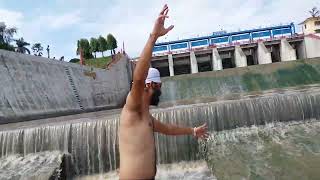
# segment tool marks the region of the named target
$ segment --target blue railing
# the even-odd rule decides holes
[[[221,34],[216,34],[209,36],[200,37],[180,40],[161,43],[157,43],[154,48],[153,53],[163,53],[172,51],[176,51],[195,48],[200,47],[216,45],[223,44],[229,44],[235,42],[245,41],[249,42],[259,38],[263,39],[266,38],[271,39],[275,37],[291,35],[295,34],[295,27],[293,23],[292,24],[264,28],[248,30]]]

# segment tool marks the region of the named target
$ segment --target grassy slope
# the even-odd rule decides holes
[[[107,56],[109,57],[105,57],[93,59],[89,59],[85,60],[86,65],[89,66],[95,67],[98,68],[105,68],[107,64],[111,61],[111,56]]]

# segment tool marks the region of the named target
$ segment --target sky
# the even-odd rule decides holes
[[[320,0],[300,0],[296,1],[290,0],[211,0],[137,0],[133,1],[125,0],[52,0],[48,1],[38,0],[0,0],[0,22],[5,22],[7,26],[19,28],[15,38],[22,37],[31,44],[40,42],[45,49],[50,44],[51,56],[58,58],[64,55],[66,61],[76,57],[76,47],[78,39],[96,37],[100,35],[106,37],[109,32],[117,38],[119,48],[124,42],[126,52],[132,57],[138,57],[152,29],[155,20],[159,12],[164,4],[168,4],[170,11],[166,26],[173,24],[175,27],[168,35],[159,39],[158,42],[194,37],[211,34],[222,29],[229,32],[247,29],[263,27],[288,23],[293,22],[297,25],[309,16],[308,10],[315,6],[320,9]]]

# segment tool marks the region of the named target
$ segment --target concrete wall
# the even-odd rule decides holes
[[[168,57],[169,70],[170,76],[174,76],[174,67],[173,58],[172,54],[169,54]]]
[[[194,51],[191,51],[190,53],[190,57],[191,71],[192,74],[197,73],[198,73],[198,65],[196,56]]]
[[[128,59],[124,57],[109,70],[97,69],[70,63],[55,61],[44,58],[0,50],[0,84],[1,88],[0,95],[0,124],[61,115],[118,107],[123,103],[130,88],[131,76],[131,70]]]
[[[295,50],[286,39],[281,39],[281,43],[280,50],[281,61],[292,61],[297,59],[296,51]]]
[[[195,74],[162,78],[163,83],[162,88],[162,94],[160,102],[162,107],[163,106],[190,103],[211,101],[217,99],[222,99],[236,97],[244,93],[258,92],[271,89],[283,88],[320,83],[320,58],[315,59],[310,59],[287,62],[283,62],[261,65],[250,66],[243,68],[226,69],[222,71],[206,72]]]
[[[234,55],[236,67],[246,67],[247,65],[247,59],[245,54],[241,48],[240,46],[236,46],[235,48],[235,52]]]
[[[218,48],[213,48],[212,51],[212,60],[213,70],[218,71],[216,70],[221,70],[223,69],[222,64],[222,60],[217,49]]]
[[[272,63],[271,53],[268,50],[263,43],[264,42],[259,42],[258,45],[257,53],[258,59],[258,63],[261,64],[268,64]]]
[[[320,37],[318,37],[314,35],[312,36],[306,36],[304,40],[305,50],[306,48],[306,54],[307,58],[311,58],[320,57]]]

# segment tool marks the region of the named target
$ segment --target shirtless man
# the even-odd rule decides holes
[[[161,133],[167,135],[192,135],[198,138],[206,138],[208,134],[206,124],[195,128],[179,127],[174,125],[164,124],[157,120],[149,113],[149,105],[158,105],[161,92],[161,83],[159,71],[153,68],[149,69],[153,48],[157,39],[172,30],[174,25],[164,29],[164,23],[169,10],[167,5],[165,5],[156,21],[152,32],[149,37],[134,71],[132,88],[127,98],[126,103],[121,113],[120,120],[119,140],[120,156],[120,180],[137,179],[154,179],[156,172],[156,158],[154,136],[154,132]]]

